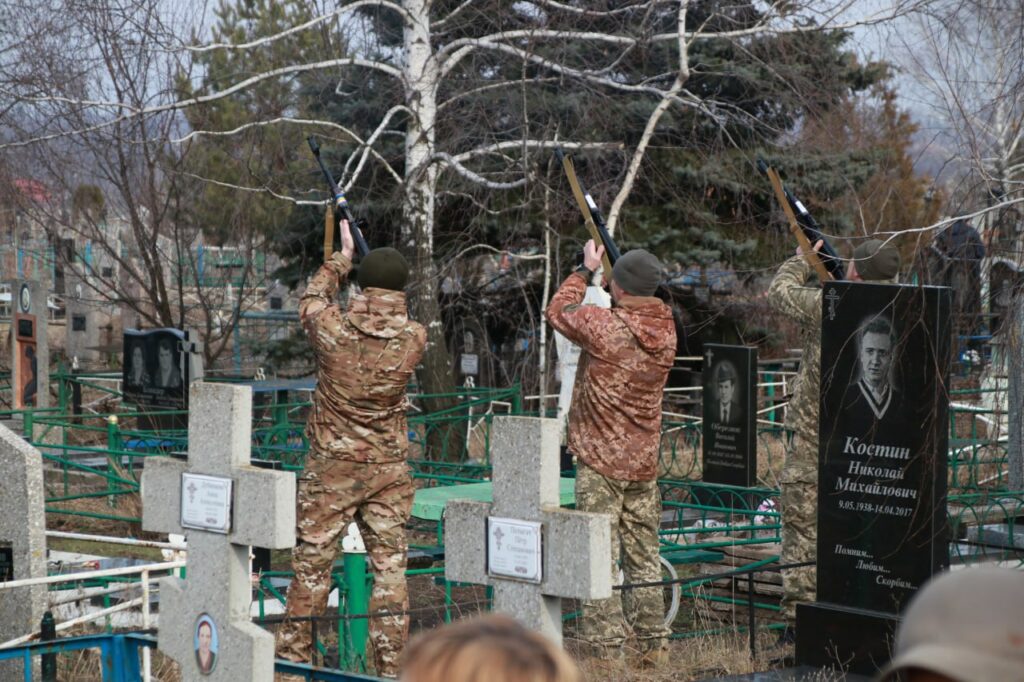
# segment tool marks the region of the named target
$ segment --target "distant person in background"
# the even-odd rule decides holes
[[[878,682],[1024,682],[1024,571],[991,567],[975,567],[939,574],[926,583],[910,602],[897,631],[895,658],[879,675]]]
[[[541,635],[526,628],[508,616],[493,614],[477,618],[467,619],[426,633],[415,639],[408,648],[400,676],[401,682],[584,682],[580,672],[572,660],[563,650]]]
[[[145,366],[144,351],[143,353],[142,345],[137,343],[132,346],[130,353],[128,370],[129,370],[127,383],[132,386],[142,388],[151,385],[151,380]]]
[[[180,369],[175,359],[174,344],[170,339],[160,339],[158,346],[158,364],[156,380],[156,386],[163,388],[178,388],[182,385],[181,373]]]

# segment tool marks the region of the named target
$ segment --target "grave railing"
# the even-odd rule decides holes
[[[128,632],[119,634],[89,635],[28,644],[0,650],[0,660],[22,659],[29,676],[25,680],[31,680],[31,666],[33,658],[49,654],[65,654],[86,650],[99,650],[101,665],[102,682],[139,682],[150,677],[144,675],[140,660],[148,660],[151,649],[157,648],[157,640],[152,635],[138,632]],[[319,668],[277,659],[274,666],[276,672],[296,675],[311,682],[378,682],[378,678],[337,670]]]

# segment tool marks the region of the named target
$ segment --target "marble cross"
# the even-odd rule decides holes
[[[280,549],[294,546],[296,480],[293,473],[258,469],[250,464],[251,444],[252,395],[250,388],[194,381],[190,391],[188,462],[163,458],[147,458],[142,478],[143,530],[188,535],[187,579],[165,578],[160,582],[159,648],[181,664],[183,682],[196,680],[272,682],[274,673],[274,637],[251,621],[250,546]]]
[[[493,504],[453,499],[445,507],[445,528],[446,578],[452,581],[493,585],[494,610],[505,613],[561,643],[561,598],[598,599],[612,597],[611,552],[611,516],[560,509],[559,503],[559,462],[560,420],[525,417],[494,417],[491,429],[491,459],[493,466]],[[531,525],[540,527],[540,582],[530,582],[533,571],[523,568],[524,579],[503,577],[488,569],[488,531],[492,534],[493,542],[508,545],[514,540],[506,536],[516,531],[516,521],[521,521],[527,535]],[[493,521],[494,529],[489,531],[489,517],[507,520],[504,527]],[[490,557],[493,570],[496,557]]]

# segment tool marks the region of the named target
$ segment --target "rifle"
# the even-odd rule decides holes
[[[770,167],[762,158],[757,158],[757,169],[770,180],[778,200],[788,218],[791,231],[798,241],[806,259],[817,272],[821,281],[845,279],[843,262],[823,234],[815,220],[800,201],[784,186],[776,170]],[[820,240],[824,242],[817,255],[813,250],[813,244]]]
[[[554,150],[556,157],[563,167],[577,202],[584,218],[586,226],[594,242],[604,246],[605,252],[602,258],[605,276],[611,278],[612,268],[621,254],[618,248],[607,229],[604,218],[591,195],[583,189],[576,175],[571,157],[566,156],[562,148],[558,147]]]
[[[355,245],[356,251],[360,258],[365,257],[369,251],[368,247],[358,223],[354,217],[343,191],[336,182],[321,158],[319,144],[313,136],[308,136],[307,141],[331,190],[334,200],[334,205],[341,211],[341,216],[349,222],[350,229]],[[327,219],[330,225],[329,237],[325,237],[325,258],[330,255],[326,252],[333,247],[333,212],[329,206]]]

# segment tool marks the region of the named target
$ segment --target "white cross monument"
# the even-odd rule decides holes
[[[147,458],[142,478],[143,530],[167,533],[185,533],[188,537],[187,580],[164,578],[160,584],[159,648],[181,664],[183,681],[233,681],[271,682],[274,674],[274,637],[250,620],[251,588],[250,573],[250,546],[284,549],[294,546],[296,481],[293,473],[262,470],[250,465],[251,443],[252,395],[249,388],[195,381],[190,390],[188,463],[166,458]]]
[[[494,610],[507,614],[560,643],[562,630],[561,598],[596,599],[612,597],[611,552],[611,516],[561,509],[559,505],[559,470],[560,420],[523,417],[495,417],[491,427],[491,459],[493,467],[493,504],[463,500],[450,500],[445,507],[445,531],[446,579],[453,581],[494,585]]]

